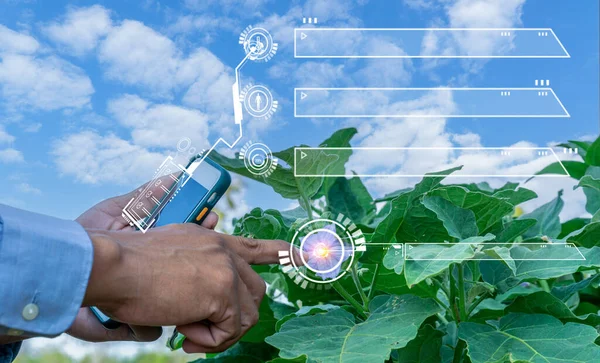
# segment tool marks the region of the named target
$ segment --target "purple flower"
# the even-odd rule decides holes
[[[312,270],[323,280],[335,278],[340,272],[342,263],[349,258],[352,252],[351,246],[342,242],[337,235],[334,223],[326,226],[317,232],[304,237],[303,241],[302,252],[309,257],[305,264]]]

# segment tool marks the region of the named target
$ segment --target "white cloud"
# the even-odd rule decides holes
[[[414,9],[421,10],[426,10],[433,9],[437,8],[440,2],[439,0],[403,0],[403,3],[407,6]]]
[[[457,28],[466,27],[488,27],[492,28],[511,27],[521,23],[522,10],[525,0],[458,0],[446,7],[450,25]]]
[[[293,82],[296,87],[331,87],[340,83],[345,84],[349,74],[345,73],[346,64],[337,64],[335,65],[325,61],[309,61],[298,64],[297,62],[287,62],[283,61],[274,63],[268,70],[269,76],[282,82]]]
[[[108,102],[108,112],[123,127],[127,130],[130,136],[125,138],[109,133],[101,134],[94,131],[84,131],[68,135],[54,142],[51,153],[54,157],[59,171],[65,175],[72,176],[78,181],[91,184],[102,183],[137,184],[152,177],[152,172],[177,145],[178,141],[185,137],[189,137],[198,152],[209,146],[208,137],[209,131],[208,116],[200,111],[170,104],[154,104],[136,95],[126,94]]]
[[[230,17],[218,17],[210,14],[194,15],[187,14],[179,17],[172,24],[168,26],[167,31],[168,34],[182,34],[189,35],[193,33],[195,35],[197,34],[202,36],[201,40],[205,43],[209,43],[212,42],[214,37],[221,31],[228,31],[232,32],[240,28],[238,21]]]
[[[34,123],[26,125],[23,130],[24,132],[31,133],[35,133],[39,131],[42,127],[42,123],[37,122],[39,123]]]
[[[22,153],[20,151],[13,148],[9,148],[5,149],[0,149],[0,162],[5,163],[19,163],[24,162],[24,158]]]
[[[126,20],[120,26],[114,27],[100,46],[99,53],[99,60],[107,67],[106,71],[108,78],[121,81],[127,84],[150,88],[154,92],[164,95],[169,95],[172,88],[177,85],[177,71],[181,61],[181,54],[171,40],[138,21]]]
[[[122,125],[130,129],[133,144],[143,147],[153,147],[174,148],[179,140],[184,137],[189,137],[197,148],[207,147],[209,128],[207,115],[195,110],[168,104],[152,104],[136,95],[125,95],[117,99],[110,101],[108,105],[108,110],[117,120]]]
[[[235,81],[232,69],[224,64],[222,61],[206,48],[198,48],[189,58],[182,62],[179,71],[180,78],[195,80],[183,97],[183,103],[187,105],[199,108],[208,112],[219,114],[225,112],[230,113],[232,106],[232,86]]]
[[[275,0],[184,0],[184,5],[190,9],[196,11],[205,11],[212,7],[217,7],[222,11],[227,13],[232,12],[244,17],[259,16],[266,5],[273,2]]]
[[[5,52],[9,53],[26,54],[30,54],[34,53],[38,50],[40,46],[36,39],[28,35],[19,33],[12,30],[0,24],[0,55]]]
[[[151,152],[140,146],[135,145],[112,134],[100,135],[91,131],[85,131],[75,134],[69,135],[55,142],[51,153],[55,158],[58,170],[65,175],[72,176],[78,181],[89,184],[104,183],[113,183],[125,185],[130,184],[138,184],[151,178],[152,172],[164,160],[164,155],[155,152]]]
[[[29,183],[23,182],[21,183],[20,183],[16,186],[17,190],[21,192],[26,194],[41,195],[42,191],[38,188],[31,186]]]
[[[110,12],[105,8],[99,5],[95,5],[85,8],[70,8],[64,17],[61,22],[54,22],[47,25],[42,29],[51,40],[73,52],[76,55],[82,55],[95,49],[101,37],[105,36],[110,30],[112,26],[112,22],[110,16]]]
[[[0,93],[8,109],[22,109],[50,111],[66,108],[80,108],[88,105],[94,89],[90,80],[82,69],[54,56],[39,58],[26,55],[12,54],[0,55]]]
[[[7,133],[4,128],[0,125],[0,144],[9,144],[15,141],[15,137]]]
[[[233,83],[232,70],[228,67],[208,49],[200,47],[187,56],[182,52],[172,40],[137,21],[126,20],[119,26],[114,28],[101,44],[99,54],[99,61],[106,66],[106,73],[108,78],[120,81],[126,84],[147,88],[157,96],[171,98],[174,92],[192,85],[184,97],[184,103],[208,110],[216,108],[223,109],[223,97],[228,97],[227,106],[230,102],[230,88]]]

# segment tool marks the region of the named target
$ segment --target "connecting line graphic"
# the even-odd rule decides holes
[[[187,170],[191,175],[195,170],[221,142],[231,149],[243,138],[243,126],[242,128],[243,115],[242,104],[240,100],[240,96],[242,91],[239,80],[240,78],[240,70],[250,57],[252,53],[248,53],[235,69],[235,82],[232,87],[232,92],[234,112],[234,122],[239,125],[239,136],[232,144],[228,143],[224,138],[220,137],[202,156],[199,163],[194,163],[195,167]]]
[[[235,69],[235,82],[232,87],[232,96],[235,122],[239,127],[239,136],[231,143],[220,137],[207,151],[202,153],[199,162],[192,163],[189,169],[176,162],[172,156],[167,157],[156,172],[154,177],[136,197],[132,198],[122,211],[122,215],[131,225],[137,227],[141,232],[146,232],[155,222],[165,206],[176,196],[178,191],[191,179],[194,172],[205,160],[212,151],[222,143],[231,149],[243,138],[243,112],[240,100],[241,91],[240,82],[240,70],[253,53],[248,53]],[[185,147],[178,145],[178,152],[191,147],[191,140],[187,139],[188,143]]]

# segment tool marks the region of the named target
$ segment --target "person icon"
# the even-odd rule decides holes
[[[256,46],[255,53],[259,53],[263,50],[264,44],[262,43],[260,35],[256,35]]]
[[[260,111],[261,109],[262,102],[262,98],[260,94],[257,94],[255,101],[256,99],[256,107],[257,111]]]

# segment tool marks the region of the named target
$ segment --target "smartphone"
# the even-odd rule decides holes
[[[191,160],[186,169],[190,170],[194,170],[193,174],[179,190],[177,195],[164,207],[159,216],[154,223],[152,227],[157,227],[177,223],[192,223],[201,224],[212,209],[224,194],[231,184],[231,177],[228,172],[215,162],[206,157],[203,161],[198,157]],[[112,319],[95,307],[89,308],[106,329],[115,329],[119,327],[120,323]],[[165,196],[165,198],[170,198],[170,196]]]

